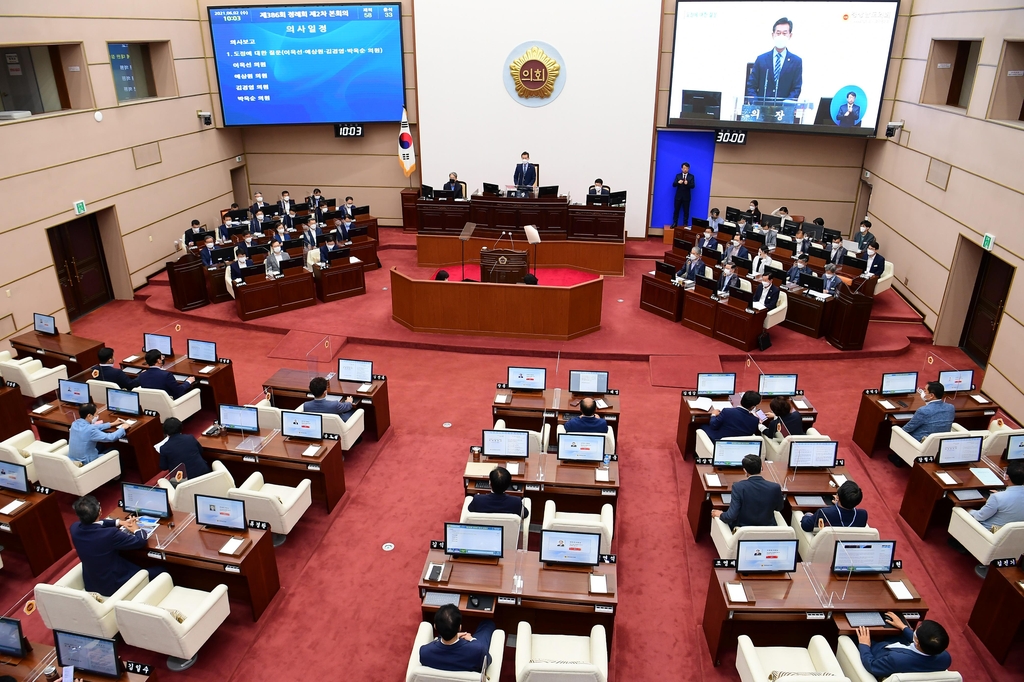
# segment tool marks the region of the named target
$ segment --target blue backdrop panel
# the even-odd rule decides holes
[[[695,185],[691,194],[690,217],[704,218],[708,216],[710,190],[715,148],[715,131],[693,131],[659,130],[657,134],[657,144],[654,193],[651,220],[651,227],[660,227],[672,224],[675,193],[673,183],[676,174],[680,172],[682,162],[688,162],[695,179]]]

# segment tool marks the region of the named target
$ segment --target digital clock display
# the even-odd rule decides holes
[[[335,137],[362,137],[364,134],[364,124],[345,123],[347,124],[335,124]]]

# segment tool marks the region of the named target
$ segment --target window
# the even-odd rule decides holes
[[[156,96],[149,45],[144,43],[132,43],[116,44],[110,43],[108,47],[111,67],[114,79],[117,98],[119,102],[152,97]]]
[[[958,40],[933,40],[921,99],[922,103],[944,105],[967,109],[970,102],[982,41]]]
[[[1003,51],[995,78],[995,86],[991,108],[988,118],[996,120],[1024,121],[1024,42],[1018,41],[1006,41],[1003,45]]]
[[[63,71],[60,46],[52,45],[0,47],[0,51],[3,55],[3,64],[0,69],[0,111],[26,111],[37,114],[72,108]]]

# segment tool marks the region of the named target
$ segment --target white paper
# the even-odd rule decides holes
[[[209,365],[200,370],[199,373],[207,374],[215,370],[217,366],[211,365]]]
[[[722,485],[718,474],[711,473],[707,473],[705,476],[708,487],[722,487]]]
[[[361,261],[360,259],[354,256],[350,256],[349,260],[350,264],[360,263]]]
[[[647,274],[649,274],[653,276],[656,274],[656,271],[651,271]]]
[[[365,383],[358,386],[357,392],[371,392],[373,387],[372,383]]]
[[[595,480],[598,482],[610,482],[609,474],[609,470],[605,469],[595,469]]]
[[[161,441],[154,445],[154,449],[159,453],[160,452],[163,445],[169,440],[169,436],[165,436],[165,438],[161,440]]]
[[[804,401],[800,400],[793,400],[793,404],[797,409],[802,410],[808,409],[808,405]]]
[[[64,666],[62,670],[62,682],[74,682],[75,676],[75,670],[73,666]]]
[[[495,403],[507,403],[510,396],[507,394],[496,394],[494,400]]]
[[[123,362],[132,362],[138,359],[138,355],[132,355],[124,359]]]
[[[55,406],[51,404],[47,404],[39,407],[31,411],[35,414],[42,414],[54,408]]]
[[[218,551],[223,554],[233,554],[241,545],[244,539],[240,538],[232,538],[222,546],[223,547]]]
[[[839,474],[832,474],[832,478],[836,485],[838,487],[845,483],[847,480],[846,476]]]
[[[986,404],[991,402],[979,394],[975,394],[970,397],[980,404]]]
[[[712,400],[707,397],[701,397],[694,400],[689,400],[687,401],[689,405],[692,409],[698,409],[706,411],[710,409],[712,405]]]
[[[762,303],[758,301],[754,301],[756,302],[752,302],[752,305],[753,309],[760,311],[760,310],[764,310],[766,306]]]
[[[603,594],[607,593],[607,577],[603,574],[590,574],[590,585],[589,592],[593,594]]]
[[[520,463],[518,462],[507,462],[505,467],[511,475],[519,475]]]
[[[726,583],[726,587],[729,601],[736,603],[744,603],[748,601],[742,584],[730,583]]]
[[[302,456],[312,457],[317,455],[321,447],[320,445],[310,445],[302,452]]]
[[[899,600],[913,600],[914,598],[907,587],[906,587],[902,581],[887,581],[895,596]]]
[[[595,402],[596,406],[600,409],[605,409],[609,407],[608,403],[607,403],[602,399],[598,398]]]
[[[136,420],[130,419],[128,419],[124,421],[123,426],[126,430],[137,423]]]
[[[957,485],[957,481],[949,474],[945,472],[937,472],[937,477],[944,483],[948,485]]]
[[[879,403],[882,407],[888,410],[892,410],[896,408],[893,404],[886,400],[880,400]]]
[[[712,406],[714,409],[723,410],[732,407],[731,402],[727,401],[712,401]]]
[[[0,509],[0,514],[9,515],[15,511],[23,505],[26,501],[18,499],[13,501],[7,505]]]
[[[969,469],[975,477],[985,485],[994,486],[1000,486],[1004,485],[1003,481],[990,469],[986,467],[973,467]]]

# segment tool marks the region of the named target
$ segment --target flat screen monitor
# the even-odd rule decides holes
[[[882,574],[891,573],[896,541],[879,540],[872,541],[836,540],[832,569],[835,574]]]
[[[558,194],[558,186],[541,186],[538,188],[537,197],[556,197]]]
[[[586,205],[590,206],[597,205],[608,205],[610,202],[610,195],[598,194],[588,194],[586,198]]]
[[[899,373],[887,373],[883,374],[880,390],[881,394],[886,396],[907,395],[914,393],[917,387],[917,372],[903,372]]]
[[[304,267],[305,263],[303,258],[297,257],[291,257],[280,262],[280,266],[282,271],[295,269]]]
[[[366,383],[371,383],[373,379],[372,361],[366,361],[350,359],[339,359],[338,364],[338,377],[339,381],[344,381]]]
[[[1013,435],[1008,438],[1006,457],[1007,460],[1024,460],[1024,435]]]
[[[759,573],[787,573],[796,571],[798,540],[738,540],[737,545],[737,572],[754,574]]]
[[[697,385],[696,389],[699,396],[725,396],[735,394],[736,377],[736,373],[699,373],[697,376]]]
[[[789,467],[794,468],[798,467],[805,468],[831,468],[836,466],[838,442],[834,441],[793,441],[790,445]]]
[[[27,475],[27,467],[18,464],[0,461],[0,488],[22,493],[29,493],[29,483]]]
[[[132,416],[137,416],[141,415],[140,397],[138,393],[108,387],[106,395],[107,401],[107,408],[110,412]]]
[[[14,658],[24,658],[27,654],[24,636],[22,632],[20,620],[14,618],[0,617],[0,654]]]
[[[781,282],[787,280],[787,272],[784,270],[770,266],[765,266],[765,272],[771,277],[773,281]]]
[[[427,199],[433,199],[434,187],[426,185],[421,185],[421,197]]]
[[[286,437],[318,441],[323,439],[323,419],[322,414],[290,411],[281,411],[282,434]]]
[[[695,217],[691,217],[691,224],[692,228],[698,230],[702,231],[706,228],[710,226],[710,224],[708,220],[703,219]]]
[[[759,378],[759,387],[758,392],[763,396],[792,396],[797,394],[798,374],[761,374]]]
[[[500,189],[499,185],[490,183],[483,182],[482,185],[482,190],[483,194],[490,195],[500,195]]]
[[[627,191],[623,190],[624,191],[620,191],[612,192],[609,196],[609,201],[610,205],[615,206],[625,206],[627,199]]]
[[[266,266],[263,264],[257,264],[252,266],[248,266],[240,269],[241,280],[245,280],[251,277],[262,276],[266,275]],[[250,257],[256,253],[255,247],[249,248],[249,255]],[[262,251],[263,253],[267,253],[267,251]]]
[[[718,231],[722,234],[733,236],[738,233],[738,226],[730,222],[724,222],[719,225],[719,229]]]
[[[541,530],[541,539],[540,561],[547,564],[552,564],[578,566],[598,566],[600,559],[601,534],[597,533],[584,533],[548,530]]]
[[[167,489],[157,486],[151,486],[122,482],[122,497],[124,509],[137,515],[146,515],[161,518],[169,518],[171,514]]]
[[[433,193],[433,198],[436,200],[454,200],[455,196],[453,190],[445,190],[435,190]]]
[[[742,213],[740,209],[735,207],[727,206],[725,214],[725,220],[730,221],[736,221]]]
[[[544,391],[546,387],[546,369],[542,368],[522,367],[514,367],[510,366],[508,369],[508,388],[516,390]]]
[[[243,433],[259,433],[258,416],[258,411],[256,407],[221,404],[219,407],[219,417],[220,425],[226,429],[239,431]]]
[[[798,279],[798,285],[809,290],[821,293],[824,291],[824,279],[813,273],[800,273]]]
[[[172,341],[171,336],[148,333],[144,333],[144,340],[143,351],[146,352],[153,349],[158,350],[165,356],[169,356],[173,355]]]
[[[661,273],[668,276],[670,279],[674,277],[677,270],[674,266],[668,263],[660,261],[656,261],[655,264],[657,273]]]
[[[867,266],[867,260],[853,256],[848,255],[843,258],[843,264],[847,266],[858,270],[862,272],[866,270]]]
[[[841,233],[837,230],[832,229],[824,227],[822,227],[821,232],[821,239],[826,242],[831,242],[838,238],[842,237]]]
[[[827,263],[831,260],[831,255],[828,249],[821,248],[810,246],[807,251],[808,256],[819,258]]]
[[[193,361],[211,363],[216,363],[217,359],[216,342],[211,342],[192,339],[188,339],[187,344],[187,350],[188,358]]]
[[[218,248],[211,250],[211,259],[214,263],[229,262],[235,259],[234,246],[228,246],[226,247]]]
[[[358,5],[290,5],[208,7],[212,44],[224,121],[227,126],[286,124],[315,124],[400,122],[405,104],[401,9],[400,3]]]
[[[953,392],[970,390],[973,384],[973,370],[949,370],[939,372],[938,380],[943,386],[945,392]]]
[[[568,434],[564,433],[558,435],[558,452],[557,457],[558,461],[577,462],[601,462],[604,456],[605,446],[605,435],[599,434]]]
[[[51,335],[56,335],[57,333],[55,321],[55,317],[45,315],[38,313],[33,313],[33,328],[35,332]]]
[[[487,457],[521,459],[526,459],[529,455],[529,432],[514,430],[482,430],[482,454]]]
[[[61,401],[76,405],[83,405],[91,403],[89,387],[87,383],[61,379],[58,382],[59,397]]]
[[[569,388],[570,392],[578,394],[603,395],[607,393],[609,373],[604,371],[570,370],[570,375]]]
[[[716,279],[703,276],[698,274],[695,280],[696,287],[698,287],[708,292],[713,295],[716,290],[717,292],[718,282]]]
[[[756,440],[750,441],[742,440],[723,439],[714,442],[713,465],[717,467],[742,467],[742,460],[748,455],[761,456],[762,440]]]
[[[76,672],[78,671],[116,678],[122,674],[122,668],[115,640],[99,638],[54,629],[53,633],[58,665],[62,667],[73,666]]]
[[[965,437],[954,437],[940,439],[938,452],[936,461],[939,466],[959,465],[979,462],[981,458],[983,438],[982,436],[967,436]]]
[[[445,523],[445,553],[450,556],[461,557],[503,558],[503,527],[477,524]]]
[[[244,501],[240,500],[196,494],[195,499],[196,519],[198,523],[213,528],[235,531],[246,531],[247,525]]]

